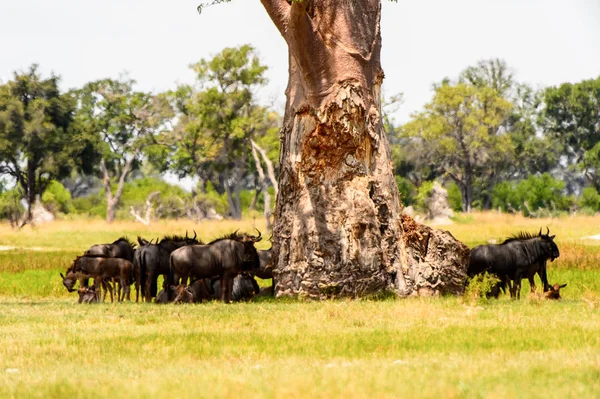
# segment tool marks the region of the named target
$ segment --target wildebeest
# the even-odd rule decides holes
[[[134,262],[134,267],[139,274],[140,280],[139,284],[141,285],[145,300],[148,302],[157,295],[157,280],[159,275],[165,276],[165,282],[170,272],[169,256],[175,250],[184,246],[201,243],[196,239],[197,235],[194,230],[194,237],[189,237],[186,230],[186,237],[174,236],[166,236],[155,244],[144,241],[148,244],[142,245],[142,240],[139,236],[140,247],[136,250]]]
[[[77,257],[74,263],[73,271],[94,279],[97,289],[105,280],[115,278],[123,288],[123,293],[116,300],[121,301],[126,297],[130,301],[130,289],[133,265],[130,261],[120,258],[111,258],[83,256]],[[112,293],[111,300],[112,302]]]
[[[271,295],[274,295],[275,291],[275,280],[273,276],[273,272],[271,260],[272,260],[272,248],[265,250],[257,250],[259,258],[260,264],[259,268],[251,271],[251,274],[262,279],[271,279]]]
[[[512,279],[515,285],[510,289],[511,297],[520,298],[521,280],[524,277],[530,278],[531,283],[536,272],[540,275],[544,288],[545,293],[549,288],[546,271],[546,259],[555,260],[560,254],[557,246],[553,240],[555,236],[549,236],[549,231],[544,235],[540,229],[539,235],[534,235],[523,232],[509,238],[500,244],[479,245],[471,250],[470,261],[467,275],[471,277],[486,271],[497,276],[501,281],[500,285],[503,286]]]
[[[257,282],[253,276],[247,273],[241,273],[234,278],[232,292],[232,301],[248,301],[261,292],[261,290]],[[220,279],[216,278],[211,280],[212,296],[216,299],[221,297],[221,290]]]
[[[202,279],[198,279],[188,286],[181,285],[175,286],[171,285],[170,288],[175,294],[174,298],[173,303],[200,303],[204,300],[208,300],[212,299],[211,295],[208,288],[206,284],[206,280],[210,281],[210,279]]]
[[[83,286],[79,287],[78,291],[79,297],[78,303],[86,303],[99,302],[99,298],[98,293],[94,285],[90,287]]]
[[[120,258],[128,260],[129,262],[133,262],[134,253],[134,249],[135,245],[129,241],[126,237],[121,237],[112,243],[108,244],[98,244],[94,245],[84,252],[84,256],[89,256],[113,258]]]
[[[549,291],[544,292],[544,298],[547,299],[552,299],[556,300],[561,299],[560,293],[560,289],[566,287],[566,283],[561,285],[559,284],[555,284],[551,286]]]
[[[186,284],[190,276],[194,279],[220,277],[220,282],[223,289],[221,293],[221,299],[227,303],[231,301],[234,277],[241,272],[260,268],[260,262],[254,243],[261,241],[261,234],[253,236],[247,234],[239,235],[235,232],[223,238],[217,239],[206,245],[193,245],[180,248],[172,252],[170,258],[170,266],[169,285]]]
[[[74,287],[78,280],[79,282],[79,288],[88,288],[89,280],[89,276],[86,275],[80,272],[74,272],[75,265],[71,265],[66,271],[64,276],[61,272],[60,274],[63,284],[69,292],[73,292],[77,290]],[[105,299],[107,292],[111,292],[111,300],[112,302],[113,289],[109,281],[102,281],[102,287],[104,291],[104,296],[103,300]]]

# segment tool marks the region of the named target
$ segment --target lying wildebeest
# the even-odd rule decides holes
[[[523,232],[507,239],[501,244],[480,245],[471,250],[470,261],[467,274],[471,277],[486,271],[498,277],[502,281],[498,284],[503,287],[513,279],[515,285],[510,289],[511,297],[520,298],[521,280],[524,277],[530,278],[531,283],[536,272],[540,275],[544,288],[544,292],[549,289],[546,271],[546,263],[547,259],[553,260],[559,257],[559,250],[553,240],[555,236],[549,236],[549,231],[544,235],[540,229],[539,235],[534,235]]]
[[[232,301],[247,301],[261,292],[261,290],[257,282],[252,275],[245,273],[241,273],[234,278],[232,292]],[[221,297],[221,290],[220,279],[215,278],[211,280],[211,285],[213,298],[217,299]]]
[[[113,258],[120,258],[128,260],[129,262],[133,262],[134,253],[134,249],[135,245],[129,241],[126,237],[121,237],[112,243],[108,244],[98,244],[94,245],[84,252],[84,256],[89,256]]]
[[[83,286],[78,289],[79,298],[78,303],[86,303],[99,302],[99,298],[98,293],[96,289],[94,285],[90,287]]]
[[[560,289],[566,287],[566,283],[561,285],[559,284],[555,284],[551,286],[549,291],[544,292],[544,298],[547,299],[552,299],[556,300],[561,299],[560,293]]]
[[[125,297],[130,301],[130,286],[132,282],[132,273],[133,267],[132,263],[127,260],[120,258],[111,258],[83,256],[75,259],[73,271],[76,273],[80,273],[90,278],[94,278],[97,290],[105,280],[116,278],[123,289],[123,293],[118,295],[117,301],[122,301]],[[111,300],[112,302],[112,293]]]
[[[171,253],[170,266],[169,285],[185,285],[190,276],[194,279],[220,277],[221,287],[226,288],[221,291],[221,299],[228,304],[231,300],[234,277],[242,271],[248,271],[260,268],[260,262],[254,243],[261,241],[261,234],[253,236],[247,234],[239,235],[235,232],[223,238],[217,239],[206,245],[193,245],[180,248]]]
[[[186,230],[186,237],[174,236],[166,236],[159,241],[157,239],[157,244],[152,244],[138,237],[140,247],[136,250],[134,262],[134,267],[137,276],[139,274],[141,288],[146,302],[150,302],[152,298],[157,295],[157,280],[159,275],[163,275],[166,281],[170,271],[169,257],[172,252],[177,249],[188,245],[201,244],[196,238],[196,233],[194,230],[194,238],[189,237]],[[136,294],[136,303],[138,298]]]
[[[211,280],[209,279],[198,279],[188,286],[181,285],[175,286],[171,285],[170,289],[175,292],[173,303],[200,303],[204,300],[208,300],[212,299],[211,295],[206,285],[205,280]]]

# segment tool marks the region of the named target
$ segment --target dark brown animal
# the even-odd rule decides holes
[[[134,259],[134,266],[136,277],[139,275],[140,279],[139,284],[141,286],[146,302],[151,302],[151,299],[157,295],[157,280],[159,275],[163,275],[167,281],[170,270],[169,256],[176,249],[189,245],[202,244],[196,239],[197,235],[194,230],[194,237],[189,237],[186,230],[186,237],[174,236],[166,236],[155,244],[152,244],[138,237],[138,241],[141,245],[136,251]],[[136,287],[139,282],[136,281]],[[136,294],[136,301],[138,300]]]
[[[123,288],[123,292],[119,294],[118,301],[122,301],[125,297],[130,301],[130,289],[133,265],[130,261],[120,258],[113,258],[93,257],[83,256],[76,259],[74,263],[74,272],[83,274],[94,279],[97,289],[106,280],[114,278],[118,281]]]
[[[165,304],[169,303],[169,295],[166,288],[163,287],[157,294],[155,298],[155,303]]]
[[[65,271],[66,275],[60,274],[63,284],[70,293],[76,291],[75,286],[76,283],[79,282],[79,288],[87,288],[89,284],[89,276],[74,271],[74,264]],[[105,298],[107,293],[110,292],[111,294],[111,299],[112,301],[113,289],[109,281],[102,281],[102,287],[104,291],[104,296],[103,301]]]
[[[175,304],[180,303],[200,303],[204,300],[208,300],[212,298],[207,287],[204,279],[200,279],[195,281],[189,286],[180,285],[176,286],[170,286],[170,289],[175,292],[175,297],[173,301]]]
[[[555,284],[551,286],[549,291],[548,291],[543,294],[545,299],[548,299],[557,300],[561,299],[560,293],[560,289],[566,287],[567,283],[560,285],[559,284]]]
[[[121,237],[112,243],[108,244],[98,244],[94,245],[87,250],[84,254],[84,256],[106,257],[115,258],[120,258],[128,260],[129,262],[133,262],[135,244],[131,243],[126,237]]]
[[[78,303],[88,303],[99,302],[100,300],[98,293],[96,290],[95,286],[87,287],[83,286],[78,289],[79,298]]]
[[[233,281],[236,275],[245,270],[249,271],[260,268],[260,262],[254,243],[261,240],[261,234],[254,236],[245,234],[240,236],[236,232],[228,236],[215,240],[207,245],[193,245],[180,248],[172,252],[170,258],[170,268],[169,285],[177,286],[186,283],[190,277],[194,279],[211,278],[219,275],[220,281],[220,286],[224,288],[221,293],[221,300],[227,303],[231,301],[233,286]]]

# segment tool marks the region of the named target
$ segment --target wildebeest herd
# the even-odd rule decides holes
[[[262,239],[261,232],[256,236],[248,234],[240,234],[236,231],[205,244],[198,239],[195,231],[193,237],[186,236],[166,236],[154,243],[138,236],[138,247],[124,236],[109,244],[93,245],[80,256],[77,256],[64,275],[60,274],[64,285],[70,293],[75,291],[75,284],[79,281],[79,303],[87,303],[98,302],[109,293],[112,302],[116,296],[117,301],[130,300],[130,286],[135,283],[136,303],[141,298],[148,302],[167,303],[200,302],[204,300],[219,299],[225,302],[247,300],[257,295],[272,295],[274,291],[274,281],[270,263],[272,250],[257,250],[254,245]],[[272,286],[261,290],[254,276],[272,280]],[[157,281],[163,275],[163,288],[158,292]],[[94,279],[94,285],[89,285],[89,279]]]
[[[470,278],[486,272],[496,277],[499,281],[492,290],[490,294],[498,298],[500,291],[506,292],[507,287],[512,298],[520,299],[521,279],[528,278],[532,292],[536,292],[536,287],[534,278],[537,273],[543,285],[544,297],[548,299],[560,299],[560,289],[567,285],[555,284],[551,286],[548,282],[547,273],[547,260],[553,261],[560,256],[559,250],[554,240],[555,236],[550,236],[549,228],[544,235],[541,228],[537,235],[522,232],[510,237],[500,244],[491,244],[474,247],[471,251],[469,265],[467,274]]]
[[[113,243],[94,245],[75,259],[64,275],[60,274],[67,289],[71,292],[75,291],[74,285],[78,282],[79,303],[99,302],[104,290],[104,300],[108,292],[113,302],[113,293],[119,302],[130,298],[130,286],[135,283],[136,303],[140,297],[147,302],[166,303],[193,303],[205,300],[219,299],[225,302],[247,300],[256,295],[273,295],[275,286],[271,264],[271,250],[257,250],[254,244],[262,239],[262,235],[239,234],[235,232],[205,244],[198,240],[195,231],[193,236],[166,236],[154,243],[138,236],[138,247],[123,236]],[[543,287],[544,297],[550,299],[560,299],[560,291],[566,284],[549,285],[547,275],[547,260],[553,261],[560,256],[559,250],[548,229],[544,235],[541,229],[537,235],[523,232],[510,237],[500,244],[491,244],[476,246],[471,251],[467,274],[469,278],[486,272],[496,277],[498,281],[489,294],[495,297],[508,289],[511,297],[520,299],[521,279],[528,278],[532,292],[536,291],[535,274],[539,274]],[[272,286],[261,290],[254,277],[272,280]],[[159,275],[163,275],[163,288],[158,290],[157,283]],[[94,278],[94,285],[89,286],[89,278]]]

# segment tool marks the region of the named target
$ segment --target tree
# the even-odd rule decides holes
[[[504,157],[510,157],[513,150],[510,138],[506,135],[497,134],[498,128],[509,115],[511,104],[499,96],[495,90],[487,87],[478,88],[467,84],[460,83],[454,86],[446,85],[439,86],[431,103],[425,105],[425,111],[414,116],[412,121],[402,127],[405,136],[409,137],[423,148],[422,154],[428,154],[428,163],[437,165],[439,169],[459,186],[462,195],[463,211],[471,212],[474,195],[473,190],[476,178],[501,162]]]
[[[85,152],[87,144],[72,126],[75,102],[69,94],[61,93],[58,87],[59,77],[54,75],[44,80],[39,74],[37,65],[32,65],[27,72],[14,72],[14,79],[0,86],[0,173],[12,176],[23,191],[27,205],[27,210],[21,225],[32,220],[32,207],[37,197],[42,195],[52,180],[68,176],[72,168],[77,167],[85,168],[90,158],[81,155]]]
[[[300,295],[315,298],[364,295],[392,287],[402,294],[416,293],[423,287],[435,292],[462,290],[460,263],[465,261],[465,248],[432,230],[425,229],[402,217],[398,193],[391,167],[389,147],[381,119],[380,88],[384,76],[380,62],[381,39],[380,30],[380,0],[353,2],[334,0],[291,2],[284,0],[260,0],[288,45],[289,77],[286,108],[281,135],[280,173],[273,242],[273,253],[278,295]],[[437,248],[448,248],[446,259],[425,249],[414,234],[430,238]],[[421,273],[424,261],[441,266],[443,273]],[[444,261],[457,267],[451,271],[443,267]]]
[[[174,133],[176,150],[171,167],[181,176],[193,176],[205,181],[211,180],[218,191],[226,193],[231,215],[234,219],[240,219],[242,214],[240,192],[249,168],[250,141],[267,122],[268,118],[267,110],[256,105],[253,95],[255,88],[265,83],[263,75],[266,67],[261,64],[252,47],[246,44],[237,48],[227,48],[210,60],[202,60],[190,67],[196,72],[197,88],[187,85],[182,85],[175,91],[170,93],[171,101],[180,117]]]
[[[106,221],[112,222],[123,191],[125,182],[132,170],[138,167],[144,149],[157,143],[157,136],[166,129],[168,122],[172,116],[171,110],[163,97],[133,90],[134,80],[125,78],[120,80],[106,79],[88,83],[79,93],[79,108],[77,116],[78,127],[89,136],[100,156],[97,168],[104,186],[107,203]]]
[[[562,149],[562,153],[568,165],[574,165],[585,174],[587,180],[596,190],[600,190],[600,78],[586,80],[575,84],[565,83],[557,87],[547,88],[544,93],[544,108],[542,118],[542,122],[544,126],[544,131],[558,143]]]

